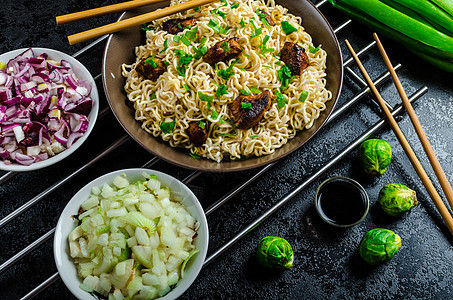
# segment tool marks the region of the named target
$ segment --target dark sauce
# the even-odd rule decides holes
[[[331,223],[339,225],[350,225],[355,223],[361,219],[367,210],[367,197],[364,191],[353,183],[341,178],[327,182],[323,185],[318,192],[316,201],[317,201],[319,212],[323,217],[331,222]]]

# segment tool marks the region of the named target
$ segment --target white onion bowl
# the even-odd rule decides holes
[[[57,61],[65,60],[69,62],[75,75],[81,80],[86,80],[91,84],[92,88],[90,96],[92,99],[92,108],[90,114],[88,115],[89,123],[87,131],[78,139],[74,143],[71,147],[49,158],[32,164],[27,166],[19,164],[13,161],[11,164],[5,164],[3,160],[0,159],[0,170],[11,171],[30,171],[47,167],[60,161],[72,154],[79,148],[88,137],[92,130],[97,119],[99,107],[99,96],[97,87],[93,77],[87,69],[76,59],[69,55],[59,51],[47,48],[31,48],[36,56],[37,55],[44,53],[48,53],[48,58]],[[0,62],[7,63],[9,60],[15,58],[29,48],[24,48],[11,51],[0,55]]]
[[[90,196],[92,187],[97,187],[102,186],[105,182],[111,184],[114,178],[120,175],[124,174],[129,181],[143,180],[143,172],[152,175],[156,175],[158,180],[165,186],[170,188],[172,194],[176,194],[182,199],[181,203],[187,210],[200,224],[196,237],[194,240],[195,246],[200,252],[191,259],[187,265],[184,272],[184,276],[169,293],[160,299],[175,299],[180,296],[186,291],[196,278],[202,268],[206,255],[208,247],[208,227],[206,217],[202,208],[198,200],[191,190],[181,182],[173,177],[162,172],[146,169],[128,169],[115,171],[102,176],[92,181],[83,187],[80,191],[76,193],[68,203],[62,213],[58,221],[54,237],[54,255],[57,268],[60,275],[63,281],[73,295],[80,299],[97,299],[79,287],[83,280],[78,276],[76,267],[70,255],[69,250],[68,236],[76,226],[77,222],[71,216],[77,215],[81,204]]]

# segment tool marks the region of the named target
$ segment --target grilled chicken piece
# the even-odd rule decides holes
[[[208,136],[207,131],[207,126],[206,124],[204,129],[199,126],[199,122],[195,121],[193,121],[189,123],[189,127],[187,129],[187,133],[195,146],[200,146],[206,142]]]
[[[178,18],[165,21],[162,25],[163,30],[167,31],[171,34],[176,34],[183,31],[185,27],[191,27],[195,25],[197,21],[197,19],[192,17],[188,17],[190,18],[182,19]]]
[[[223,40],[217,43],[206,52],[203,57],[204,61],[212,65],[220,61],[227,61],[239,55],[243,51],[242,48],[238,42],[236,37],[231,38]]]
[[[162,58],[154,57],[147,57],[140,62],[136,65],[135,69],[137,73],[146,78],[154,81],[157,80],[160,75],[167,71],[167,67],[163,61]],[[154,64],[151,62],[154,61]]]
[[[264,12],[265,14],[265,18],[268,23],[270,26],[274,26],[276,25],[274,20],[270,14],[266,12]]]
[[[290,42],[286,42],[284,46],[281,51],[281,59],[286,65],[290,66],[293,75],[301,75],[302,71],[307,67],[309,63],[307,54],[305,53],[305,49],[301,46],[295,43]]]
[[[228,105],[231,119],[235,127],[239,129],[248,129],[258,124],[266,111],[268,110],[271,104],[270,92],[267,89],[260,94],[253,96],[254,95],[247,96],[241,95],[236,98],[233,102]],[[241,103],[250,103],[252,108],[243,108]]]

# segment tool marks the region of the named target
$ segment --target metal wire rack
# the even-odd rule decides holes
[[[381,119],[373,125],[365,130],[354,140],[344,148],[333,155],[329,161],[310,174],[298,185],[293,187],[291,191],[282,197],[262,214],[243,228],[233,237],[217,249],[209,253],[204,265],[206,267],[223,253],[271,216],[303,190],[309,186],[324,173],[350,153],[364,140],[377,132],[385,126],[385,121]],[[10,212],[0,220],[0,229],[11,223],[42,200],[52,196],[54,192],[63,189],[65,185],[70,184],[79,174],[94,169],[98,163],[102,163],[103,159],[113,153],[123,151],[121,147],[131,139],[125,134],[116,140],[112,140],[111,144],[98,154],[93,156],[91,160],[82,164],[75,170],[49,186],[16,209]],[[343,116],[370,92],[366,84],[353,69],[353,59],[349,58],[344,61],[345,73],[356,85],[359,91],[349,99],[335,109],[327,123],[332,124],[338,119]],[[260,178],[266,175],[279,162],[275,162],[261,168],[206,208],[205,212],[208,217],[231,199]],[[55,228],[53,228],[29,244],[6,261],[1,262],[0,269],[0,275],[23,259],[44,243],[53,238]],[[50,287],[59,277],[59,273],[55,273],[33,289],[25,294],[21,299],[31,299],[45,289]],[[107,35],[95,41],[73,55],[77,57],[89,52],[94,48],[102,44],[107,39]],[[0,185],[12,184],[18,174],[13,172],[2,172],[0,178]],[[182,181],[187,185],[203,173],[199,171],[189,172]],[[429,90],[425,86],[420,88],[409,97],[412,102],[418,99]],[[376,87],[381,85],[391,77],[387,71],[379,76],[374,80]],[[376,45],[373,40],[358,52],[358,56],[363,56]],[[337,35],[354,22],[347,20],[334,29]],[[161,162],[159,158],[154,157],[140,166],[149,168]],[[105,117],[111,113],[109,107],[105,107],[100,113],[99,122],[108,122]],[[392,107],[388,104],[395,116],[403,111],[400,106]],[[328,0],[316,2],[317,7],[322,9]],[[101,74],[94,78],[100,85]],[[398,63],[394,70],[398,70],[402,67]],[[210,225],[216,221],[208,218]],[[49,257],[54,254],[48,253]]]

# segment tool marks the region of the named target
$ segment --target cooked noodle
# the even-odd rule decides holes
[[[221,2],[202,7],[197,11],[191,10],[158,20],[148,26],[155,28],[146,32],[147,41],[145,45],[136,47],[136,62],[131,65],[122,65],[122,75],[127,78],[125,88],[129,100],[134,103],[136,121],[142,122],[142,128],[155,137],[160,136],[172,146],[187,148],[193,154],[220,162],[224,158],[236,159],[245,157],[266,155],[272,153],[293,138],[298,130],[310,128],[325,108],[325,102],[332,98],[331,92],[326,89],[326,60],[327,54],[321,47],[315,54],[308,51],[309,45],[313,46],[311,37],[301,26],[301,18],[288,13],[287,9],[270,0],[267,4],[262,1],[237,1],[240,7],[231,9],[230,5],[235,1],[229,0],[227,7]],[[199,48],[199,40],[205,36],[208,49],[224,39],[235,37],[243,49],[240,59],[231,70],[235,73],[226,81],[218,76],[214,67],[200,59],[194,59],[187,65],[185,77],[179,76],[177,69],[179,59],[175,53],[176,49],[192,54],[196,53],[192,46]],[[271,106],[258,125],[246,130],[234,129],[229,120],[229,113],[227,105],[235,100],[240,94],[240,90],[250,91],[251,87],[270,91],[272,100]],[[288,103],[279,110],[276,100],[281,83],[277,71],[284,65],[277,56],[286,41],[300,44],[307,50],[309,65],[300,76],[293,77],[288,88],[281,90]],[[168,19],[197,17],[197,40],[186,46],[183,42],[173,42],[173,35],[161,29],[161,24]],[[138,62],[153,54],[170,63],[166,72],[155,81],[144,79],[134,69]],[[203,145],[196,147],[190,140],[185,130],[191,121],[203,121],[207,123],[208,138]],[[268,28],[261,23],[256,13],[257,9],[263,9],[271,15],[277,24]],[[207,25],[211,19],[215,20],[223,27],[232,27],[226,34],[220,34]],[[288,35],[282,30],[281,21],[287,21],[299,30]],[[274,48],[275,52],[262,54],[259,48],[265,35],[270,36],[265,48]],[[175,121],[174,132],[164,133],[160,128],[161,123]],[[198,91],[214,97],[210,109],[207,102],[199,99]],[[219,100],[215,95],[220,84],[226,84],[228,94],[222,95]],[[262,34],[251,39],[253,28],[250,23],[252,19],[255,25],[262,28]],[[221,62],[216,65],[218,69],[226,70],[235,59],[231,59],[228,63]],[[212,12],[213,8],[226,13],[225,20],[219,15]],[[299,101],[302,91],[308,91],[308,96],[304,102]],[[217,112],[219,117],[213,118],[213,111]],[[165,51],[164,43],[167,39],[168,47]],[[184,87],[184,83],[190,88],[188,92]],[[183,35],[189,29],[185,29],[179,36]],[[241,19],[246,26],[241,27]],[[227,136],[219,136],[219,134],[230,134]]]

